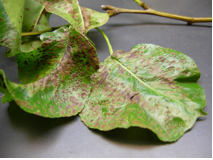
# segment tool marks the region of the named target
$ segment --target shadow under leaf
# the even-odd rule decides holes
[[[154,23],[146,22],[142,22],[144,23],[136,23],[128,24],[124,23],[118,24],[120,23],[115,24],[117,23],[111,24],[106,25],[109,27],[117,27],[122,26],[120,27],[125,26],[138,26],[142,25],[140,26],[149,25],[153,25],[160,26],[164,25],[171,26],[184,26],[197,27],[212,28],[212,27],[211,23],[213,22],[209,22],[201,24],[194,24],[190,25],[183,23],[184,24],[178,23],[156,23],[152,22]]]
[[[42,136],[49,133],[53,130],[60,126],[73,122],[76,120],[76,116],[71,117],[55,118],[48,118],[42,117],[28,113],[21,109],[15,102],[16,101],[9,102],[8,113],[11,123],[15,129],[26,133],[32,138],[32,137],[35,138]]]
[[[118,128],[108,131],[100,131],[95,129],[91,129],[91,131],[106,138],[119,143],[132,145],[137,146],[142,146],[146,145],[147,146],[162,145],[171,144],[171,143],[160,141],[156,135],[156,134],[151,131],[151,130],[138,127],[131,127],[127,129],[122,128]]]

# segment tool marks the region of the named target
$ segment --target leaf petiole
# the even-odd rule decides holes
[[[102,34],[106,41],[107,42],[110,54],[111,56],[113,54],[113,50],[109,40],[105,33],[100,29],[97,27],[95,28]]]
[[[22,32],[21,36],[23,37],[24,36],[30,36],[39,35],[46,32],[50,32],[61,27],[66,26],[70,26],[70,24],[65,24],[67,25],[63,25],[54,27],[44,30],[36,32]]]

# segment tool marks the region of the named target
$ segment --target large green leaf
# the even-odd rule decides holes
[[[109,18],[109,15],[106,13],[101,13],[87,8],[81,7],[79,5],[78,0],[39,0],[45,7],[47,11],[58,15],[60,16],[69,22],[78,32],[86,34],[90,29],[101,26],[107,22]]]
[[[200,76],[200,72],[192,59],[182,53],[181,52],[151,44],[141,44],[134,46],[130,52],[118,51],[114,52],[113,55],[100,64],[100,69],[92,76],[93,86],[89,97],[85,104],[85,107],[80,114],[81,120],[89,127],[104,130],[110,130],[118,127],[121,128],[127,128],[131,126],[137,126],[150,129],[163,141],[174,141],[183,135],[183,133],[193,126],[197,118],[207,114],[202,110],[206,103],[204,90],[199,85],[197,82]]]
[[[20,45],[21,34],[22,30],[23,12],[24,10],[25,0],[0,0],[0,44],[1,45],[5,46],[11,49],[11,53],[10,51],[6,52],[5,56],[10,57],[15,55],[19,49]]]
[[[57,66],[52,72],[41,79],[35,82],[27,84],[16,84],[8,80],[2,70],[0,70],[0,81],[4,80],[0,84],[3,84],[14,99],[21,108],[27,112],[35,114],[46,117],[63,117],[75,115],[83,109],[85,100],[86,100],[90,92],[91,84],[91,80],[90,76],[98,69],[98,60],[97,55],[95,49],[88,39],[84,35],[79,33],[73,29],[69,29],[69,31],[67,27],[62,27],[62,28],[52,34],[53,33],[45,33],[40,36],[44,36],[43,40],[46,46],[54,48],[61,48],[60,52],[64,51],[62,60],[60,59]],[[31,58],[31,60],[38,61],[32,63],[35,68],[37,67],[35,64],[40,61],[40,52],[35,59]],[[61,45],[53,43],[53,34],[55,34],[55,40],[61,41]],[[45,55],[44,59],[47,57],[47,63],[50,62],[51,64],[51,58],[46,55],[42,53],[42,55]],[[52,61],[55,61],[55,57],[53,55]],[[41,63],[46,63],[45,60]],[[50,36],[46,35],[50,34]]]

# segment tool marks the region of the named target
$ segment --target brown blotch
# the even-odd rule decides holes
[[[0,21],[5,21],[5,22],[7,21],[2,18],[0,18]]]

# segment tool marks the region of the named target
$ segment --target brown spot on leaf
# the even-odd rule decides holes
[[[0,21],[5,21],[5,22],[7,21],[2,18],[0,18]]]

